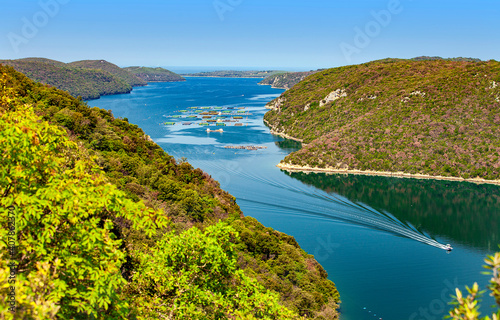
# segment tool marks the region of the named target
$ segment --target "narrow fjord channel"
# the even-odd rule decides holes
[[[131,94],[108,96],[89,102],[89,105],[112,110],[116,117],[122,117],[142,128],[162,148],[177,159],[185,157],[194,166],[206,171],[221,183],[222,188],[234,195],[245,215],[254,217],[266,226],[294,236],[304,250],[313,255],[321,263],[337,286],[341,295],[341,320],[382,319],[389,320],[442,319],[450,308],[447,304],[456,287],[471,286],[476,280],[482,288],[486,287],[489,277],[481,274],[484,257],[498,249],[500,224],[500,187],[458,182],[377,177],[294,173],[283,172],[275,166],[283,158],[298,147],[296,143],[272,135],[262,121],[266,103],[284,91],[258,85],[258,79],[214,78],[187,78],[186,82],[158,83],[134,89]],[[205,121],[200,114],[205,112],[214,112],[212,126],[198,124]],[[225,148],[225,146],[255,146],[263,148],[254,150]],[[455,249],[448,254],[442,247],[449,242]],[[487,307],[494,303],[490,297],[484,297],[483,305]],[[224,131],[207,132],[207,128]]]

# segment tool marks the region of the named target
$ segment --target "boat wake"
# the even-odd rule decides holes
[[[207,163],[209,167],[213,167],[215,170],[224,171],[231,175],[237,176],[281,190],[279,196],[268,193],[252,192],[248,189],[231,191],[238,200],[260,206],[269,206],[274,212],[286,214],[311,215],[324,219],[340,221],[385,232],[410,239],[448,251],[452,249],[449,244],[443,244],[417,228],[410,223],[399,220],[389,212],[377,210],[360,202],[354,202],[335,194],[330,194],[312,187],[305,188],[255,175],[246,172],[230,169],[217,164]],[[289,196],[283,197],[283,190],[290,192]]]

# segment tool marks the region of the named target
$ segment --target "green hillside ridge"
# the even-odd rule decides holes
[[[143,86],[147,85],[147,82],[130,72],[111,63],[104,60],[84,60],[68,63],[68,67],[69,66],[87,69],[94,69],[106,71],[112,74],[120,79],[124,81],[133,87],[136,86]]]
[[[173,72],[160,67],[155,68],[134,66],[132,67],[127,67],[123,69],[133,74],[144,81],[149,82],[166,82],[185,81],[185,78]]]
[[[52,60],[40,58],[27,58],[29,59],[9,60],[0,60],[0,64],[9,65],[18,71],[28,76],[32,80],[53,86],[59,89],[69,92],[72,96],[76,97],[80,96],[83,100],[97,99],[103,95],[127,93],[131,92],[132,86],[125,81],[107,71],[99,69],[93,69],[79,68],[60,62]]]
[[[307,167],[330,170],[355,170],[379,172],[401,172],[409,174],[494,180],[500,179],[500,63],[493,60],[482,62],[452,61],[443,59],[418,61],[395,59],[387,59],[369,63],[330,69],[312,75],[269,103],[266,107],[272,109],[263,117],[274,132],[301,140],[306,144],[302,149],[287,156],[282,162],[282,166],[295,166],[299,169]]]
[[[293,237],[265,227],[253,218],[243,216],[234,197],[221,189],[218,183],[200,169],[194,169],[188,162],[178,161],[166,153],[136,126],[123,119],[115,118],[110,111],[93,108],[63,91],[30,80],[10,67],[0,66],[0,141],[3,163],[0,173],[1,214],[2,218],[1,239],[7,239],[9,206],[16,212],[19,255],[17,313],[13,315],[5,309],[0,309],[5,318],[98,319],[188,319],[300,319],[336,319],[339,296],[334,284],[328,280],[325,270],[309,255],[301,249]],[[0,244],[1,306],[7,306],[9,269],[6,244],[3,240]]]
[[[262,80],[259,84],[264,85],[271,85],[273,88],[284,89],[288,90],[296,84],[303,80],[308,76],[321,71],[320,69],[315,71],[299,72],[292,72],[280,73],[269,76]]]
[[[186,76],[197,77],[218,77],[239,78],[264,78],[275,74],[284,73],[284,71],[272,70],[254,71],[256,70],[250,71],[226,70],[218,70],[220,71],[200,72],[198,73],[182,74]]]

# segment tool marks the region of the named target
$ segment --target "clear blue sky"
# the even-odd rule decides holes
[[[388,57],[409,58],[422,55],[450,57],[461,56],[500,60],[500,0],[465,1],[461,0],[307,0],[133,0],[112,1],[108,0],[0,0],[0,59],[11,59],[36,56],[50,58],[66,62],[85,59],[104,59],[122,66],[136,65],[155,66],[201,66],[277,68],[304,70],[354,64]]]

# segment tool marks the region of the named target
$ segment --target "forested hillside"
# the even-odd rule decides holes
[[[493,60],[485,62],[457,61],[438,59],[420,59],[414,60],[389,59],[363,64],[330,69],[312,75],[268,104],[269,111],[264,118],[274,132],[287,135],[302,140],[306,145],[299,151],[288,155],[281,164],[285,166],[316,168],[330,170],[356,170],[378,172],[397,172],[435,176],[488,179],[500,179],[500,63]]]
[[[83,61],[78,61],[67,64],[68,66],[87,69],[100,70],[106,71],[112,74],[120,79],[124,81],[133,87],[136,86],[143,86],[147,85],[147,82],[124,69],[119,67],[116,65],[111,63],[104,60],[81,60]]]
[[[173,72],[160,67],[155,68],[145,67],[127,67],[123,69],[133,74],[144,81],[149,82],[165,82],[186,81],[183,77]]]
[[[123,119],[115,118],[110,111],[88,107],[85,103],[58,89],[34,82],[9,67],[0,66],[0,141],[2,164],[0,172],[1,216],[0,266],[1,316],[6,319],[86,319],[90,318],[101,319],[297,319],[301,318],[332,319],[337,317],[338,292],[322,267],[309,255],[301,250],[294,238],[263,226],[253,218],[243,216],[234,197],[224,191],[209,175],[185,162],[179,163],[157,145],[139,128]],[[16,276],[16,315],[7,311],[9,286],[7,280],[12,269],[7,264],[8,260],[18,264]],[[9,219],[12,215],[17,227],[14,231],[18,250],[10,255],[8,249]]]
[[[73,67],[58,61],[38,58],[10,60],[0,60],[0,64],[9,65],[13,67],[18,71],[28,76],[30,79],[47,84],[68,92],[75,97],[81,96],[83,100],[96,99],[102,95],[128,93],[132,90],[132,86],[125,81],[117,77],[106,71],[99,69],[86,69]]]

